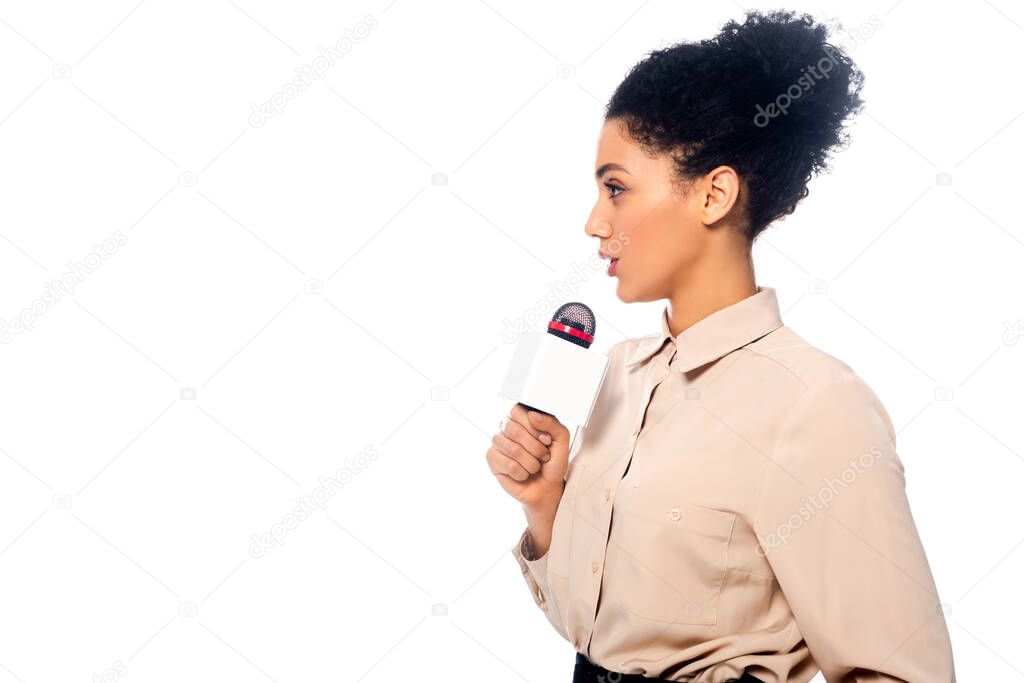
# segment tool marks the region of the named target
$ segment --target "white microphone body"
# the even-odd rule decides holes
[[[520,338],[500,391],[498,395],[554,415],[564,425],[586,426],[609,364],[609,356],[566,341],[548,332],[525,332]]]

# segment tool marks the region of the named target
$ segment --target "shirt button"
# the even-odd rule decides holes
[[[673,520],[677,521],[679,520],[681,516],[680,512],[678,508],[672,508],[670,515]]]
[[[604,494],[604,500],[609,502],[610,498],[610,489],[605,489]]]
[[[591,568],[593,573],[597,573],[599,566],[597,562],[593,562],[591,566]]]

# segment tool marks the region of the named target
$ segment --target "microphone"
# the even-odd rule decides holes
[[[596,319],[591,309],[583,303],[577,302],[570,302],[559,306],[548,325],[547,333],[585,348],[589,348],[594,339],[596,327]],[[525,409],[551,415],[545,411],[519,402]]]
[[[596,317],[589,307],[579,302],[569,302],[559,307],[548,324],[546,334],[538,332],[526,332],[521,336],[499,395],[514,400],[527,409],[554,416],[565,425],[586,426],[610,360],[605,354],[586,353],[594,340]]]
[[[589,348],[594,339],[596,324],[595,316],[591,309],[583,303],[571,302],[562,305],[556,311],[548,325],[548,333],[585,348]]]

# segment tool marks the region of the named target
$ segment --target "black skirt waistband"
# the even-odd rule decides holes
[[[572,683],[650,683],[654,682],[675,683],[666,679],[645,677],[638,674],[624,674],[608,670],[591,662],[582,653],[577,652],[574,672]],[[741,677],[729,679],[725,683],[763,683],[763,681],[744,671]]]

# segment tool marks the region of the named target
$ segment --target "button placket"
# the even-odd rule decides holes
[[[647,410],[654,392],[661,383],[669,376],[671,364],[676,355],[676,348],[674,342],[670,341],[650,360],[650,374],[645,392],[645,399],[634,421],[635,427],[632,434],[634,438],[638,437],[642,429]]]
[[[676,354],[675,342],[670,341],[649,361],[645,392],[645,398],[634,421],[635,427],[632,434],[632,440],[631,451],[619,478],[628,470],[633,457],[649,404],[655,390],[670,375],[670,364]],[[598,612],[603,578],[603,573],[599,572],[600,564],[596,561],[591,561],[591,573],[596,579],[593,586],[593,616],[587,636],[587,649],[593,636],[592,628]],[[611,494],[607,487],[604,492],[604,497],[606,501],[610,500]],[[610,508],[607,512],[606,522],[610,522]],[[604,553],[607,554],[607,536],[604,545]]]

